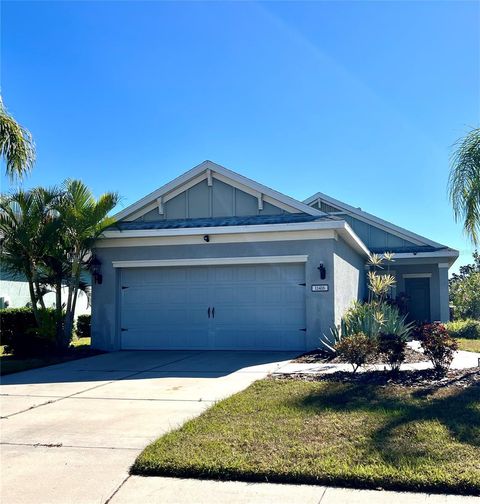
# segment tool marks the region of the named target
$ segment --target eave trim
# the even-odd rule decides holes
[[[308,255],[291,255],[287,256],[266,256],[244,257],[199,258],[183,259],[149,260],[139,260],[117,261],[112,261],[113,268],[130,268],[153,267],[198,266],[221,265],[237,265],[260,264],[274,264],[297,263],[304,263],[308,261]]]

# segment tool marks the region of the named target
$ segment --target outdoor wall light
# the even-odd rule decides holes
[[[101,263],[99,259],[95,256],[93,256],[90,261],[90,270],[95,284],[102,284],[103,276],[102,278],[101,269]]]
[[[320,279],[323,280],[326,278],[326,270],[324,265],[323,262],[320,262],[318,269],[320,273]]]
[[[209,235],[204,235],[203,238],[204,241],[208,243],[210,240],[210,239]]]

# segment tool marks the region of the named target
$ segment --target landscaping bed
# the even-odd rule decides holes
[[[345,363],[345,360],[321,349],[317,349],[304,353],[291,362],[298,363]],[[428,361],[428,358],[422,353],[407,347],[405,351],[405,359],[404,363],[416,363]],[[381,355],[377,355],[372,363],[373,364],[384,364]]]
[[[468,371],[462,377],[450,372],[446,382],[431,382],[426,374],[413,374],[415,386],[393,382],[376,383],[371,374],[346,373],[324,377],[287,379],[275,378],[258,381],[244,391],[218,403],[200,416],[148,446],[138,458],[131,470],[133,474],[299,483],[339,485],[352,487],[469,494],[480,495],[480,389],[477,371]],[[378,371],[375,376],[389,376]],[[429,385],[420,383],[423,378]]]

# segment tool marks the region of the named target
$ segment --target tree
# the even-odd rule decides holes
[[[16,176],[20,179],[30,172],[35,161],[35,146],[30,132],[17,123],[13,117],[9,114],[4,105],[0,96],[0,157],[3,158],[6,164],[6,174],[13,180]]]
[[[449,179],[449,194],[453,207],[455,219],[463,221],[464,230],[471,239],[474,245],[478,245],[480,238],[480,129],[473,129],[466,137],[457,143],[457,148],[452,157],[452,166]]]
[[[449,282],[450,290],[450,297],[451,301],[454,306],[454,312],[455,318],[460,319],[471,318],[480,320],[480,253],[474,251],[473,255],[474,259],[474,263],[460,267],[459,274],[453,274]]]
[[[51,189],[38,188],[27,191],[20,190],[10,195],[3,195],[0,199],[0,232],[2,236],[1,259],[4,266],[14,273],[25,275],[28,282],[32,307],[39,327],[41,327],[41,309],[45,307],[43,296],[49,288],[55,290],[56,302],[57,345],[60,351],[66,349],[71,340],[76,302],[79,290],[85,290],[86,285],[81,278],[82,271],[88,270],[91,247],[103,230],[115,221],[107,216],[118,201],[118,195],[114,193],[106,193],[96,200],[84,183],[77,180],[67,180],[60,189],[55,188]],[[67,300],[62,300],[62,291],[67,288]]]
[[[59,250],[66,273],[65,282],[68,288],[65,310],[64,339],[62,344],[68,346],[71,339],[77,298],[81,282],[81,271],[88,267],[92,247],[95,241],[103,231],[114,223],[114,219],[108,217],[108,213],[115,207],[119,199],[118,194],[109,192],[102,195],[96,200],[92,193],[84,183],[78,180],[68,180],[64,183],[62,194],[56,207],[60,217],[61,238],[63,245]]]
[[[47,245],[57,231],[57,221],[51,212],[53,203],[58,196],[57,189],[48,189],[38,188],[27,191],[19,190],[11,194],[0,196],[0,217],[1,255],[2,267],[14,273],[23,275],[28,281],[31,306],[38,325],[41,326],[41,318],[38,308],[46,309],[43,299],[46,290],[41,278],[44,265],[43,259]]]

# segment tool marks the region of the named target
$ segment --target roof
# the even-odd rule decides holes
[[[252,180],[211,161],[206,160],[158,189],[147,195],[118,213],[113,217],[117,220],[122,220],[140,212],[146,211],[157,206],[159,200],[168,198],[187,188],[201,180],[215,178],[235,186],[260,198],[264,197],[272,200],[273,204],[279,206],[290,209],[291,212],[301,212],[310,215],[319,216],[326,215],[326,213],[313,208],[306,204],[263,185]]]
[[[281,215],[259,216],[229,217],[209,218],[179,219],[151,221],[121,221],[109,228],[110,230],[119,229],[120,231],[127,230],[166,229],[194,228],[207,227],[230,226],[244,226],[264,224],[275,224],[292,223],[333,220],[327,216],[315,216],[304,214],[279,214]]]
[[[415,254],[417,253],[432,252],[436,252],[442,250],[452,250],[445,246],[440,247],[424,246],[407,246],[405,247],[370,247],[370,251],[373,253],[380,254],[387,252],[396,253],[411,253]]]
[[[309,220],[289,222],[278,222],[279,216],[268,216],[276,221],[272,223],[259,222],[247,217],[242,225],[228,217],[222,221],[227,225],[210,224],[211,219],[207,219],[207,226],[203,226],[203,219],[191,219],[191,226],[183,226],[178,228],[166,227],[154,227],[164,225],[166,221],[120,222],[105,231],[97,242],[97,246],[140,246],[140,240],[151,240],[147,242],[143,241],[142,245],[157,245],[162,243],[157,240],[167,240],[172,237],[184,239],[191,237],[195,237],[194,243],[198,243],[198,236],[206,235],[213,236],[227,235],[231,237],[238,235],[247,234],[255,241],[255,236],[259,236],[257,241],[266,240],[269,233],[282,234],[287,241],[291,237],[288,233],[297,233],[296,239],[317,239],[321,234],[326,238],[333,238],[337,234],[362,256],[369,257],[371,252],[345,221],[340,219],[331,219],[327,217],[314,218]],[[126,244],[129,240],[133,240],[130,245]],[[120,241],[123,245],[114,245]],[[294,217],[295,220],[302,217]]]
[[[436,249],[442,249],[447,248],[447,246],[434,241],[380,218],[362,210],[362,209],[354,207],[318,191],[317,193],[303,201],[305,203],[310,205],[319,199],[330,205],[337,207],[344,213],[349,214],[367,223],[414,243],[419,246],[427,246]]]

